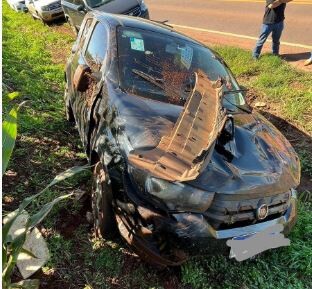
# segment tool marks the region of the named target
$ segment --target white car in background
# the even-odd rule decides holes
[[[8,0],[8,3],[11,8],[18,12],[27,12],[28,10],[25,4],[25,0]]]
[[[61,5],[61,1],[59,0],[26,0],[26,5],[29,11],[33,17],[41,20],[45,23],[51,22],[56,19],[64,17],[64,13]]]

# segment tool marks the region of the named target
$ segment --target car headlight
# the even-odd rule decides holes
[[[140,4],[141,10],[145,11],[146,10],[148,9],[144,1],[145,0],[142,0]]]
[[[49,6],[42,6],[41,9],[43,11],[49,11]]]
[[[210,206],[213,200],[215,193],[211,192],[204,191],[193,187],[184,183],[175,182],[175,183],[170,182],[160,179],[152,177],[147,177],[145,184],[145,191],[164,202],[170,210],[178,211],[199,212],[205,212]]]

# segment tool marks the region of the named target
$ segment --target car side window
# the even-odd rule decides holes
[[[98,22],[95,27],[89,41],[87,48],[85,52],[85,57],[88,64],[93,70],[100,70],[105,58],[107,50],[107,31],[104,25],[99,22]]]

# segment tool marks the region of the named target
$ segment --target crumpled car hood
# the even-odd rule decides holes
[[[234,116],[235,130],[235,138],[224,146],[217,146],[213,154],[212,160],[206,168],[198,178],[190,183],[193,186],[210,191],[226,194],[248,194],[252,193],[254,197],[258,197],[285,192],[298,186],[300,181],[300,167],[299,158],[290,144],[280,132],[269,122],[264,117],[257,113],[251,114],[242,114]]]
[[[186,182],[193,186],[207,191],[228,194],[248,194],[253,193],[255,197],[269,195],[286,191],[299,185],[300,179],[300,166],[298,157],[291,145],[279,131],[268,121],[258,113],[246,114],[248,113],[234,114],[235,134],[234,139],[223,146],[217,145],[212,154],[211,161],[195,180]],[[182,107],[165,103],[153,101],[132,95],[123,94],[119,99],[117,106],[119,112],[117,118],[122,127],[122,143],[126,154],[135,149],[150,149],[157,146],[162,136],[166,135],[173,127],[180,114]]]

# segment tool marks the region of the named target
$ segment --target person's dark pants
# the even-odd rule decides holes
[[[284,26],[284,22],[283,21],[278,23],[272,24],[263,24],[262,26],[260,35],[255,47],[253,51],[253,57],[257,59],[260,55],[262,48],[270,33],[272,33],[272,51],[274,55],[278,55],[279,53],[280,39]]]

